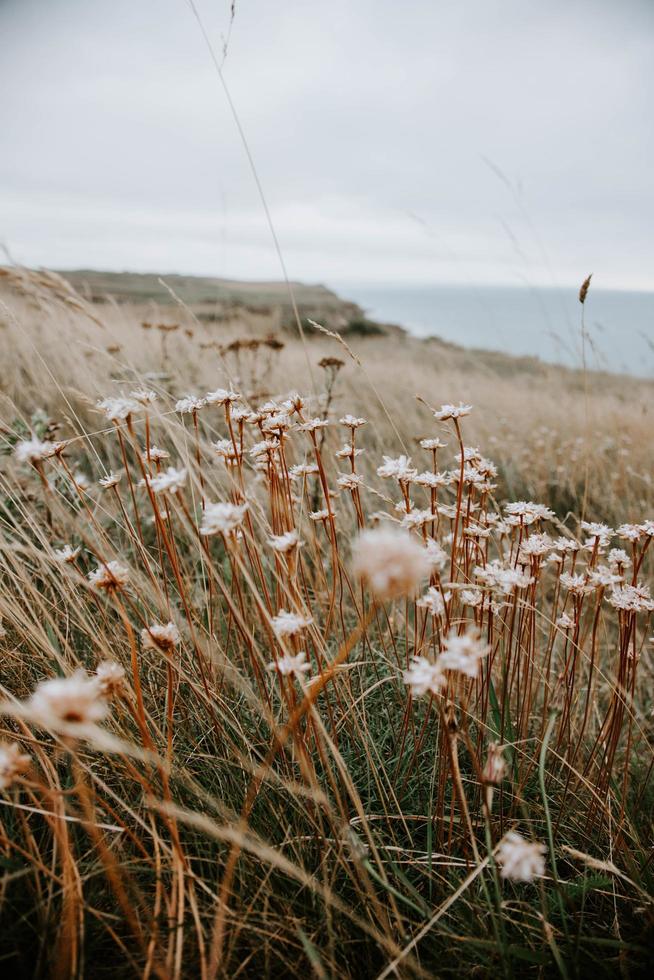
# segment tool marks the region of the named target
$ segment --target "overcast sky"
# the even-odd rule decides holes
[[[648,0],[253,0],[237,0],[223,72],[255,161],[291,278],[312,281],[410,283],[454,282],[576,284],[592,269],[597,286],[654,289],[654,223],[652,98],[654,93],[654,2]],[[279,264],[247,158],[207,49],[187,0],[0,0],[0,238],[18,262],[59,268],[88,267],[279,279]],[[219,59],[230,22],[230,0],[196,0]]]

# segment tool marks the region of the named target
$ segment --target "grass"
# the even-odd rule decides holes
[[[651,382],[574,372],[397,336],[347,336],[348,347],[318,331],[302,343],[282,327],[277,311],[232,304],[220,320],[200,319],[201,305],[89,304],[56,276],[23,272],[0,297],[2,377],[0,493],[0,589],[3,747],[0,751],[1,960],[13,975],[206,977],[642,976],[652,967],[651,582],[652,559]],[[474,405],[470,413],[439,408],[462,399]],[[368,420],[358,428],[338,421],[349,414]]]

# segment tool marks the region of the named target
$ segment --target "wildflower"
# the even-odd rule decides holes
[[[528,560],[533,557],[540,557],[547,553],[552,546],[552,540],[548,534],[532,534],[530,537],[523,541],[520,548],[519,561],[523,564],[523,558]]]
[[[337,485],[343,489],[355,490],[363,484],[363,477],[357,474],[351,473],[349,474],[341,474],[337,480]]]
[[[623,569],[631,565],[631,560],[627,553],[622,549],[610,549],[607,556],[607,560],[610,568]]]
[[[580,550],[580,546],[578,542],[572,539],[560,536],[553,543],[553,548],[557,551],[563,553],[572,552],[576,552]]]
[[[90,481],[86,475],[80,471],[76,471],[72,477],[72,482],[75,488],[81,491],[87,491],[91,485]]]
[[[635,585],[624,585],[614,588],[607,600],[613,607],[621,611],[638,612],[649,612],[654,611],[654,599],[651,598],[649,586],[641,583]]]
[[[187,472],[186,468],[177,469],[171,466],[166,469],[166,471],[155,476],[148,478],[148,484],[153,493],[156,494],[168,492],[174,494],[179,493],[185,485],[187,478]]]
[[[406,513],[402,521],[402,526],[409,529],[422,527],[427,523],[434,521],[437,515],[432,512],[430,508],[423,510],[414,510],[408,513]]]
[[[589,572],[589,581],[599,588],[604,588],[614,586],[620,584],[623,580],[623,576],[618,574],[614,574],[607,566],[600,566]]]
[[[118,695],[124,690],[125,682],[125,670],[117,661],[105,660],[100,663],[96,669],[96,675],[101,695],[108,700]]]
[[[574,620],[566,613],[563,611],[556,621],[556,626],[562,629],[566,630],[571,629],[574,625]]]
[[[529,525],[538,520],[552,520],[555,516],[554,512],[549,508],[544,505],[532,502],[519,501],[509,503],[505,505],[505,510],[508,516],[507,523],[514,525]]]
[[[434,418],[438,421],[458,420],[460,418],[469,415],[473,406],[461,403],[457,406],[450,404],[445,404],[441,406],[440,410],[434,412]]]
[[[488,748],[488,753],[486,762],[482,772],[482,777],[484,782],[490,784],[497,785],[505,779],[507,765],[504,756],[504,751],[507,746],[501,745],[497,742],[490,742]]]
[[[448,592],[442,595],[438,588],[431,586],[423,596],[417,600],[416,605],[427,610],[433,616],[441,616],[445,610],[445,602],[449,601],[452,594]]]
[[[272,627],[277,639],[294,636],[298,634],[312,623],[312,619],[303,616],[299,614],[284,610],[280,610],[276,616],[272,618],[271,623]]]
[[[291,418],[285,413],[281,412],[270,416],[262,423],[262,428],[264,432],[276,432],[280,433],[290,428],[292,424]]]
[[[152,389],[140,388],[130,393],[130,397],[137,403],[145,407],[146,407],[156,401],[158,396]]]
[[[646,536],[650,537],[654,537],[654,520],[648,520],[639,526]]]
[[[482,592],[468,589],[463,589],[460,594],[461,601],[463,605],[473,608],[478,608],[483,604],[484,596]]]
[[[545,871],[544,857],[545,847],[541,842],[529,842],[518,833],[511,831],[506,834],[498,846],[497,859],[501,869],[501,877],[515,881],[528,882],[532,881],[534,877],[544,875]]]
[[[109,591],[124,588],[127,584],[129,580],[129,569],[117,561],[114,560],[100,565],[93,571],[88,574],[89,583],[95,588]]]
[[[189,394],[178,400],[175,406],[175,411],[181,414],[190,414],[195,413],[204,407],[205,403],[204,399],[199,398],[193,394]]]
[[[28,462],[32,464],[36,464],[55,455],[63,443],[54,443],[40,440],[36,437],[32,437],[31,439],[18,442],[14,449],[14,455],[18,462],[23,463]]]
[[[424,449],[430,451],[434,451],[438,450],[442,448],[446,448],[448,444],[442,441],[438,438],[425,438],[420,441],[420,446]]]
[[[350,414],[347,414],[339,420],[340,424],[346,427],[348,427],[354,430],[366,424],[367,424],[367,420],[363,418],[359,418],[355,417]]]
[[[455,630],[450,631],[443,644],[443,651],[438,658],[440,665],[444,669],[462,673],[469,677],[474,678],[478,676],[480,663],[490,652],[490,647],[482,641],[480,632],[473,626],[467,633],[458,635]]]
[[[431,567],[440,571],[444,568],[448,560],[447,554],[441,545],[434,538],[428,538],[425,547],[428,561]]]
[[[560,575],[560,583],[574,595],[583,596],[593,591],[593,587],[587,580],[586,576],[579,574],[573,574],[565,572]]]
[[[316,522],[326,520],[330,517],[329,512],[327,509],[317,511],[308,513],[309,519]]]
[[[80,553],[81,549],[80,547],[73,548],[70,544],[66,544],[60,549],[54,549],[54,556],[57,561],[65,563],[74,563]]]
[[[396,459],[383,455],[384,463],[377,470],[377,474],[382,477],[389,478],[395,478],[401,483],[410,483],[417,474],[417,470],[411,466],[411,459],[405,455],[401,455]]]
[[[444,473],[436,473],[425,471],[426,472],[419,473],[413,478],[413,482],[418,485],[428,487],[432,489],[436,489],[442,486],[450,485],[450,477]]]
[[[269,539],[269,543],[273,550],[281,554],[287,553],[302,545],[302,543],[299,538],[297,530],[293,529],[281,535],[274,535]]]
[[[422,656],[414,656],[408,669],[403,672],[404,682],[410,690],[413,697],[421,697],[428,693],[437,694],[445,684],[446,680],[441,665],[438,661],[434,663]]]
[[[603,548],[607,546],[614,533],[611,528],[604,524],[593,522],[581,521],[581,528],[590,534],[585,546],[592,547],[597,543]]]
[[[37,724],[46,728],[55,728],[62,724],[93,724],[104,719],[108,712],[108,706],[101,696],[100,685],[96,677],[89,677],[83,670],[79,669],[69,676],[53,678],[39,683],[27,704],[28,709]]]
[[[171,456],[167,451],[152,445],[148,451],[143,451],[142,458],[143,462],[147,464],[149,462],[147,461],[160,462],[167,459]],[[149,460],[148,459],[149,454]]]
[[[342,459],[348,458],[353,459],[363,454],[365,450],[353,447],[351,444],[344,444],[342,448],[335,452],[335,458]]]
[[[222,406],[223,404],[228,406],[241,398],[240,394],[232,390],[228,390],[219,388],[212,392],[210,392],[206,395],[204,400],[206,404]]]
[[[27,770],[30,764],[31,760],[30,756],[22,752],[18,743],[2,741],[0,744],[0,790],[5,790],[9,788],[18,776]]]
[[[220,533],[224,535],[230,534],[237,530],[242,524],[249,506],[246,502],[240,505],[224,502],[206,504],[200,527],[200,535],[209,536]]]
[[[295,655],[286,654],[278,659],[271,662],[266,666],[269,671],[277,670],[281,675],[288,676],[292,676],[298,674],[303,674],[311,670],[311,665],[306,662],[306,654],[303,650]]]
[[[501,561],[495,559],[484,566],[478,566],[474,568],[474,574],[485,587],[502,593],[506,595],[512,594],[515,590],[525,588],[534,582],[534,578],[519,569],[505,566]]]
[[[616,535],[632,542],[638,541],[644,533],[642,526],[631,524],[622,524],[616,528]]]
[[[100,487],[104,489],[108,489],[113,488],[118,485],[121,479],[122,475],[121,473],[116,473],[110,472],[106,477],[100,478],[98,482]]]
[[[170,620],[166,625],[157,624],[153,624],[141,631],[141,641],[144,649],[156,649],[171,652],[180,642],[180,634],[176,625]]]
[[[115,422],[124,421],[130,417],[133,412],[137,411],[139,407],[139,403],[132,398],[118,397],[108,397],[97,402],[97,406],[104,414],[108,421]]]
[[[354,547],[353,570],[356,577],[367,583],[374,594],[381,599],[389,599],[414,594],[423,580],[429,577],[431,564],[425,548],[407,533],[391,528],[379,528],[361,532]]]

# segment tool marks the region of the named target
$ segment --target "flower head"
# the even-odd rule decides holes
[[[310,664],[306,662],[306,653],[301,650],[298,654],[294,655],[287,654],[269,663],[266,668],[270,671],[278,671],[281,675],[288,676],[307,673],[311,668]]]
[[[226,502],[207,503],[202,518],[200,529],[200,534],[204,536],[211,536],[219,533],[225,535],[234,533],[242,524],[249,506],[247,503],[238,505]]]
[[[452,404],[445,404],[441,406],[440,410],[434,412],[434,416],[437,421],[442,421],[455,420],[470,414],[473,406],[461,403],[457,406]]]
[[[60,549],[54,549],[54,556],[57,561],[65,563],[74,563],[80,553],[81,549],[80,547],[73,548],[70,544],[66,544]]]
[[[302,545],[302,543],[299,538],[297,530],[293,529],[281,535],[274,535],[269,539],[269,543],[275,552],[282,554],[287,553]]]
[[[149,649],[162,650],[168,652],[172,651],[180,642],[180,634],[176,625],[170,620],[166,625],[157,624],[153,624],[141,631],[141,641],[144,649]]]
[[[30,756],[22,752],[18,743],[2,741],[0,744],[0,790],[4,790],[8,789],[19,775],[26,771],[30,764],[31,760]]]
[[[295,636],[305,629],[312,623],[312,619],[303,616],[299,614],[284,610],[280,610],[276,616],[272,618],[271,623],[274,633],[278,639],[291,636]]]
[[[171,466],[163,472],[148,478],[148,485],[154,494],[165,493],[170,493],[175,494],[180,492],[184,486],[186,482],[188,474],[186,468],[177,469]]]
[[[97,402],[97,407],[104,413],[107,420],[114,422],[123,421],[129,418],[133,413],[139,409],[139,403],[132,398],[122,397],[108,397]]]
[[[421,697],[428,693],[437,694],[445,684],[446,680],[442,667],[438,661],[434,663],[422,656],[414,656],[408,669],[403,672],[404,682],[410,690],[413,697]]]
[[[88,580],[93,587],[109,591],[123,588],[128,584],[130,572],[128,568],[117,561],[114,560],[100,565],[93,571],[89,573]]]
[[[501,870],[501,877],[515,881],[528,882],[532,881],[534,877],[544,875],[545,871],[544,857],[545,847],[541,842],[529,842],[518,833],[511,831],[506,834],[500,843],[497,850],[497,860]]]
[[[55,728],[62,724],[94,724],[104,719],[108,712],[107,704],[101,695],[100,684],[97,677],[89,677],[84,670],[78,669],[70,676],[53,678],[39,683],[28,702],[27,706],[36,723],[46,728]]]
[[[414,595],[423,580],[429,577],[431,566],[427,552],[409,533],[392,528],[378,528],[361,532],[354,546],[353,569],[355,576],[368,585],[373,593],[381,599],[389,599],[407,595]]]
[[[110,660],[105,660],[100,663],[96,669],[96,676],[100,692],[103,697],[108,700],[119,694],[124,690],[125,684],[125,670],[118,662]]]
[[[32,437],[31,439],[18,442],[15,446],[14,451],[14,455],[18,462],[36,464],[55,455],[63,445],[62,443],[55,443],[41,440],[36,437]]]
[[[462,673],[467,676],[473,678],[478,676],[481,660],[490,654],[490,647],[482,639],[477,627],[471,627],[467,632],[459,635],[452,629],[443,643],[443,650],[438,659],[440,664],[443,669]]]

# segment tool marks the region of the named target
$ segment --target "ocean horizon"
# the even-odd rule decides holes
[[[582,366],[581,321],[582,307],[578,298],[578,288],[521,286],[455,285],[379,285],[329,282],[339,295],[360,305],[371,319],[399,325],[418,337],[436,336],[464,347],[495,350],[518,356],[535,356],[546,362],[575,367]],[[654,292],[619,291],[594,288],[592,282],[584,309],[587,340],[586,361],[589,368],[646,377],[654,377]]]

